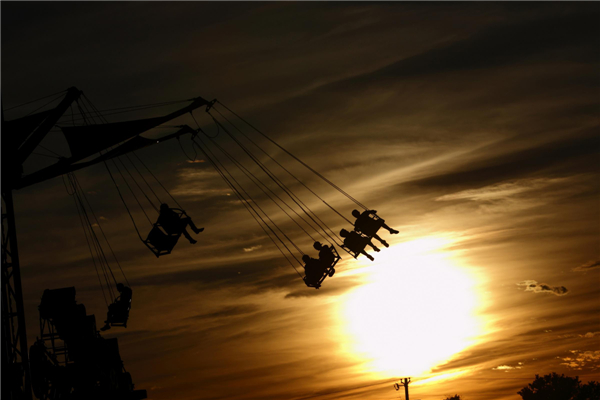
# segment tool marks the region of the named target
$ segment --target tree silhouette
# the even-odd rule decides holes
[[[579,392],[575,398],[575,400],[600,400],[600,382],[591,381],[581,387]]]
[[[600,400],[600,384],[594,381],[589,382],[586,384],[582,385],[577,375],[575,378],[565,376],[562,374],[551,373],[542,377],[536,374],[535,380],[516,393],[521,396],[523,400]]]
[[[455,396],[451,396],[444,399],[445,400],[461,400],[461,396],[457,394],[453,395]]]

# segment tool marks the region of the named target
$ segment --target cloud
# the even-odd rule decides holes
[[[497,183],[476,189],[470,189],[442,196],[435,199],[437,201],[467,200],[476,201],[491,201],[499,199],[503,199],[512,196],[528,191],[542,188],[555,183],[563,182],[566,178],[556,178],[552,179],[544,178],[536,179],[523,179],[512,182]]]
[[[561,359],[566,362],[560,364],[576,370],[581,370],[585,366],[591,363],[595,364],[593,367],[594,369],[600,366],[596,363],[600,362],[600,351],[587,351],[583,352],[578,350],[571,350],[570,352],[574,355],[571,357],[565,357]]]
[[[246,252],[251,252],[259,249],[262,248],[262,245],[255,245],[257,246],[252,246],[247,248],[243,248],[243,251]]]
[[[595,16],[589,13],[563,16],[535,21],[520,21],[516,23],[492,27],[483,30],[465,39],[448,44],[399,61],[370,74],[348,80],[377,80],[385,78],[407,78],[413,76],[425,75],[499,67],[531,59],[533,55],[553,50],[555,46],[562,47],[575,44],[579,42],[593,52],[593,46],[597,43],[597,39],[589,36],[595,34]],[[581,56],[586,58],[582,51]]]
[[[478,161],[472,162],[452,172],[448,172],[407,182],[407,184],[428,188],[468,187],[473,185],[490,184],[509,179],[513,179],[537,172],[541,170],[552,168],[555,173],[559,172],[558,166],[575,160],[576,162],[587,160],[586,156],[596,156],[599,141],[595,129],[588,129],[572,134],[576,137],[570,137],[522,150],[512,152]],[[571,166],[568,171],[572,173],[590,168],[587,161],[581,165]],[[478,149],[478,153],[486,153],[494,149]],[[496,143],[492,147],[497,147],[501,145]]]
[[[254,305],[239,305],[237,306],[231,306],[225,307],[213,312],[195,315],[185,318],[188,319],[201,320],[210,319],[225,318],[253,313],[258,310],[258,306]]]
[[[588,271],[593,269],[597,269],[600,268],[600,260],[595,261],[591,260],[579,266],[575,267],[572,269],[573,271],[582,272]]]
[[[521,362],[517,364],[519,365],[514,366],[506,365],[500,365],[496,367],[492,368],[492,370],[498,370],[505,371],[517,369],[522,369],[523,362],[522,364]]]
[[[531,280],[527,280],[516,284],[519,286],[526,286],[525,291],[530,291],[536,293],[551,293],[560,296],[566,295],[568,293],[568,289],[563,286],[553,287],[548,285],[544,283],[537,283],[537,281]]]

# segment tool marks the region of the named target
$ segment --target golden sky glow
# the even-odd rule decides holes
[[[194,246],[181,239],[172,255],[156,259],[140,241],[103,165],[76,172],[133,287],[133,307],[127,329],[112,329],[103,335],[118,338],[121,355],[138,388],[148,389],[149,400],[398,399],[393,384],[407,375],[413,379],[410,399],[437,400],[458,393],[468,400],[519,400],[517,392],[539,374],[554,372],[600,381],[600,223],[598,155],[599,2],[412,3],[294,2],[2,2],[2,102],[5,109],[75,85],[101,109],[200,97],[219,99],[319,172],[381,215],[399,234],[379,231],[391,246],[373,254],[375,262],[346,255],[319,291],[306,286],[202,155],[190,162],[193,151],[189,138],[164,143],[138,152],[200,227],[206,227]],[[59,178],[14,193],[29,340],[39,334],[37,306],[44,289],[77,286],[77,299],[100,321],[106,310],[73,203]],[[263,147],[348,218],[357,206],[264,140]],[[316,256],[311,240],[253,188],[257,200],[307,255]],[[285,181],[336,233],[350,225],[290,178]],[[193,114],[201,128],[241,159],[245,156],[202,110]],[[57,128],[41,144],[62,156],[70,153]],[[25,164],[25,174],[54,159],[43,148]],[[144,235],[149,227],[140,210],[133,209]],[[197,126],[188,113],[172,123]],[[17,108],[4,114],[7,120],[21,116]],[[153,138],[174,128],[160,128],[147,135]],[[144,108],[135,117],[153,115]]]
[[[347,342],[344,346],[348,352],[369,361],[368,371],[374,373],[378,377],[419,376],[466,348],[479,333],[476,307],[479,303],[476,282],[465,270],[448,259],[440,249],[443,244],[442,240],[431,238],[423,238],[396,245],[380,256],[373,267],[366,266],[363,280],[364,284],[350,292],[341,299],[341,313]]]

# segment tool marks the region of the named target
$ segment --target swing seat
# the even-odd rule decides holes
[[[370,239],[371,238],[360,235],[362,236],[355,237],[357,238],[346,243],[346,239],[341,247],[345,249],[349,253],[356,259],[366,247]]]
[[[163,255],[170,254],[177,242],[181,234],[168,234],[157,222],[151,230],[146,240],[142,242],[154,253],[157,258]]]
[[[361,228],[355,227],[355,231],[364,235],[370,238],[372,238],[376,235],[380,228],[384,225],[385,221],[375,214],[371,213],[368,220],[364,220],[362,224]]]
[[[131,299],[128,305],[117,303],[113,303],[113,306],[116,306],[117,308],[116,312],[113,313],[109,322],[110,326],[114,326],[127,327],[127,322],[129,317],[129,313],[131,308]]]
[[[335,273],[335,267],[338,262],[341,258],[341,257],[335,248],[331,245],[331,249],[334,255],[334,260],[332,264],[325,267],[322,274],[320,278],[314,281],[309,280],[308,281],[306,275],[303,279],[307,287],[314,287],[315,289],[319,289],[324,280],[328,277],[332,277]]]
[[[187,217],[185,211],[178,209],[170,209],[178,215],[178,220],[164,218],[160,216],[148,235],[147,239],[142,242],[154,253],[157,258],[163,255],[170,254],[178,241],[185,228],[184,224],[180,223],[181,219]]]

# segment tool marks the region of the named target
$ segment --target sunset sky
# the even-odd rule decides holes
[[[137,152],[198,225],[206,227],[193,246],[182,237],[172,254],[156,259],[139,239],[103,165],[76,172],[132,286],[133,304],[127,329],[115,327],[102,335],[119,339],[120,353],[137,389],[147,389],[149,400],[266,399],[399,399],[392,384],[411,376],[410,399],[437,400],[459,393],[469,400],[519,400],[517,392],[538,374],[561,373],[587,381],[600,379],[600,133],[600,4],[596,2],[413,3],[311,2],[1,2],[2,94],[5,120],[15,119],[35,109],[35,104],[7,110],[16,105],[76,86],[101,110],[199,97],[222,102],[386,220],[400,234],[379,233],[390,243],[371,262],[361,255],[356,261],[344,252],[336,273],[318,290],[307,287],[201,153],[191,162],[194,150],[188,136]],[[102,323],[106,310],[75,207],[60,177],[14,192],[29,343],[39,334],[38,306],[44,288],[77,287],[77,300]],[[357,206],[250,129],[244,130],[348,219]],[[351,226],[297,184],[294,189],[336,233]],[[317,257],[309,237],[265,201],[265,207],[304,252]],[[234,145],[201,108],[193,113],[199,124],[223,146],[236,152]],[[71,155],[58,128],[41,144],[64,157]],[[25,165],[25,174],[54,161],[50,152],[40,148]],[[128,115],[107,115],[110,121],[167,114],[177,105]],[[197,126],[188,114],[168,124]],[[137,209],[135,214],[144,236],[150,228]],[[169,128],[149,131],[148,138],[175,132]]]

